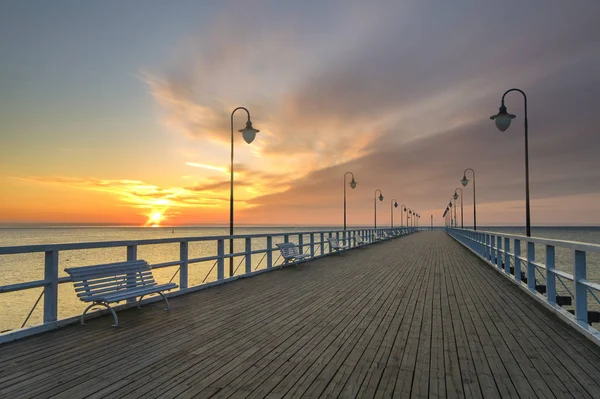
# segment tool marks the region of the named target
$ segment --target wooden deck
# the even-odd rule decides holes
[[[0,346],[0,398],[158,397],[242,398],[317,397],[366,398],[377,397],[578,397],[600,397],[600,349],[549,313],[528,296],[442,232],[423,232],[338,255],[231,283],[173,299],[171,313],[164,312],[160,303],[119,313],[120,328],[112,328],[109,316],[93,320],[85,326],[76,325]]]

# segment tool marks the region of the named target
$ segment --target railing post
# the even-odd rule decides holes
[[[582,280],[586,280],[587,271],[586,258],[586,252],[578,250],[575,250],[574,269],[574,274],[573,272],[575,289],[574,296],[575,294],[575,316],[578,321],[586,323],[588,322],[587,306],[587,287],[581,283]]]
[[[246,237],[245,240],[245,273],[248,274],[252,272],[252,253],[251,255],[252,250],[251,237]]]
[[[323,255],[325,254],[324,247],[325,246],[324,239],[324,234],[322,231],[320,234],[320,251],[321,255]]]
[[[180,244],[180,269],[179,273],[180,277],[180,289],[188,288],[188,242],[183,240]]]
[[[492,264],[495,264],[496,255],[495,248],[495,237],[494,235],[490,235],[490,245],[491,255],[490,260]]]
[[[329,250],[329,253],[332,253],[333,251],[332,247],[331,246],[331,245],[328,246]],[[328,234],[329,238],[332,238],[333,237],[332,232],[329,232]]]
[[[554,273],[555,267],[555,247],[551,245],[546,245],[546,292],[547,300],[551,305],[556,306],[556,283],[555,281],[556,277]]]
[[[272,264],[273,261],[272,256],[273,256],[272,251],[272,236],[268,236],[267,239],[267,251],[268,251],[266,256],[267,258],[267,269],[271,269],[273,265]]]
[[[510,238],[505,238],[504,241],[504,249],[505,253],[504,260],[504,268],[505,274],[510,275]]]
[[[224,278],[224,266],[225,262],[224,253],[224,239],[218,239],[217,242],[217,257],[218,255],[217,264],[217,279],[219,280],[223,280]]]
[[[521,253],[521,241],[517,239],[515,239],[514,244],[514,277],[519,283],[520,285],[521,281],[521,261],[520,257]]]
[[[46,282],[44,289],[44,324],[56,322],[57,321],[58,297],[58,251],[54,250],[45,252],[45,267],[44,278]]]
[[[535,288],[536,284],[535,277],[535,266],[533,263],[535,260],[535,244],[532,242],[527,242],[527,283],[529,290],[535,293]]]
[[[288,243],[289,241],[289,236],[290,235],[286,234],[284,236],[284,243]]]
[[[131,246],[127,246],[127,261],[133,261],[137,260],[137,245],[129,245]],[[127,283],[127,287],[135,287],[135,282],[136,276],[135,272],[131,273],[127,273],[126,278]],[[126,300],[126,303],[136,303],[136,299],[135,298],[131,298]]]
[[[314,257],[315,253],[314,242],[314,233],[310,233],[310,253],[311,257]]]
[[[497,235],[496,240],[496,247],[497,245],[496,254],[496,267],[502,269],[502,258],[503,260],[502,251],[502,237]]]
[[[485,236],[484,254],[486,259],[488,260],[492,259],[490,257],[490,249],[489,245],[490,241],[490,238],[488,234],[483,235]]]
[[[300,234],[298,236],[298,243],[299,251],[302,255],[304,253],[303,248],[304,244],[303,243],[303,236],[304,235]]]

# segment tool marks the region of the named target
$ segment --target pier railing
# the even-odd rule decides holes
[[[59,315],[59,286],[72,283],[71,278],[61,271],[66,267],[61,261],[61,254],[67,253],[72,259],[74,252],[94,250],[108,251],[105,258],[101,252],[93,259],[110,258],[111,260],[96,263],[106,263],[144,259],[148,261],[153,269],[176,268],[172,276],[171,281],[178,275],[178,289],[167,296],[175,296],[205,288],[209,286],[268,271],[285,264],[279,253],[276,243],[295,242],[302,252],[311,255],[309,260],[331,255],[334,251],[329,245],[328,238],[335,238],[344,243],[351,249],[358,246],[354,237],[360,237],[365,244],[377,243],[384,232],[391,232],[390,228],[384,229],[365,229],[335,230],[225,236],[210,236],[99,242],[0,247],[0,267],[10,255],[38,254],[39,263],[36,267],[43,270],[43,278],[35,280],[0,285],[0,300],[4,294],[41,288],[41,292],[35,301],[36,296],[30,297],[33,306],[19,329],[0,332],[0,343],[16,339],[39,332],[48,330],[77,321],[77,315],[69,315],[61,319]],[[156,246],[162,258],[171,253],[175,259],[152,263],[146,256],[138,257],[138,250]],[[190,281],[190,272],[195,264],[212,265],[205,277]],[[31,316],[40,302],[43,309],[42,324],[26,328]],[[226,262],[230,258],[234,258],[234,273],[228,277]],[[395,233],[402,236],[417,230],[410,228],[394,228]],[[193,257],[190,245],[202,245],[200,256]],[[70,295],[72,301],[77,302],[73,290],[63,290],[62,295]],[[232,237],[234,253],[230,254],[228,243]],[[71,264],[67,266],[87,266],[91,264]],[[117,309],[135,304],[131,303],[115,307]],[[14,306],[4,301],[4,306]],[[118,251],[116,260],[114,250]],[[150,297],[147,301],[156,300]]]
[[[593,323],[600,322],[600,312],[589,310],[590,306],[599,310],[600,284],[589,280],[588,264],[591,258],[594,268],[600,272],[600,245],[587,243],[530,237],[492,232],[461,229],[447,229],[448,234],[470,249],[491,265],[500,270],[508,277],[553,308],[562,310],[561,314],[571,319],[584,330],[593,334],[596,339],[600,339],[599,332],[589,326]],[[575,300],[573,309],[566,310],[572,303],[571,299]]]

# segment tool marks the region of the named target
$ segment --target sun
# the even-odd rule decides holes
[[[160,224],[164,219],[163,212],[159,211],[152,211],[151,213],[146,216],[148,216],[148,220],[146,223],[147,226],[158,227],[160,226]]]

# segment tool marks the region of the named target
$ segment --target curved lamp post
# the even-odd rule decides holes
[[[463,174],[463,177],[461,181],[461,184],[465,187],[468,185],[469,181],[466,176],[466,172],[470,170],[472,172],[473,180],[473,208],[474,220],[473,218],[474,224],[474,230],[478,229],[477,228],[476,219],[476,198],[475,193],[476,195],[475,186],[475,173],[473,169],[471,168],[466,168]]]
[[[412,214],[412,209],[409,208],[407,212],[407,227],[412,227],[412,221],[413,223]],[[409,223],[409,219],[410,217],[410,221]]]
[[[455,190],[454,197],[455,201],[458,197],[457,190],[460,190],[461,208],[461,229],[464,229],[464,224],[463,209],[464,211],[463,204],[463,192],[462,188],[456,188]]]
[[[400,206],[401,218],[401,227],[403,227],[403,223],[402,219],[403,217],[403,213],[406,212],[406,208],[405,204],[403,204]],[[407,226],[408,228],[408,224],[407,222]]]
[[[394,207],[398,208],[398,204],[396,200],[397,199],[392,199],[391,202],[390,206],[391,208],[391,229],[393,229],[393,213]]]
[[[352,179],[349,184],[352,189],[355,189],[357,183],[352,172],[346,172],[344,175],[344,230],[346,230],[346,177],[349,173],[352,177]]]
[[[249,111],[244,107],[236,107],[231,114],[231,149],[230,172],[230,241],[230,255],[233,254],[233,238],[232,238],[234,231],[234,157],[234,134],[233,125],[235,112],[239,110],[244,110],[247,115],[246,127],[242,129],[238,130],[242,135],[243,139],[249,144],[252,143],[259,131],[258,129],[253,128]],[[230,256],[230,276],[233,276],[234,271],[233,268],[233,256]]]
[[[374,193],[374,226],[375,230],[377,227],[376,208],[376,203],[377,199],[378,197],[381,202],[384,198],[380,189],[376,189]],[[379,198],[378,196],[377,198],[377,193],[379,190]]]
[[[522,94],[524,99],[524,112],[525,148],[525,163],[526,185],[526,232],[528,237],[531,237],[530,209],[529,175],[528,135],[527,103],[526,95],[521,89],[514,88],[505,92],[502,97],[498,114],[491,116],[490,119],[494,120],[497,128],[502,132],[508,129],[512,121],[516,116],[508,113],[504,101],[507,94],[513,91],[516,91]]]
[[[449,203],[447,208],[450,210],[450,227],[453,227],[452,210],[452,198]]]

